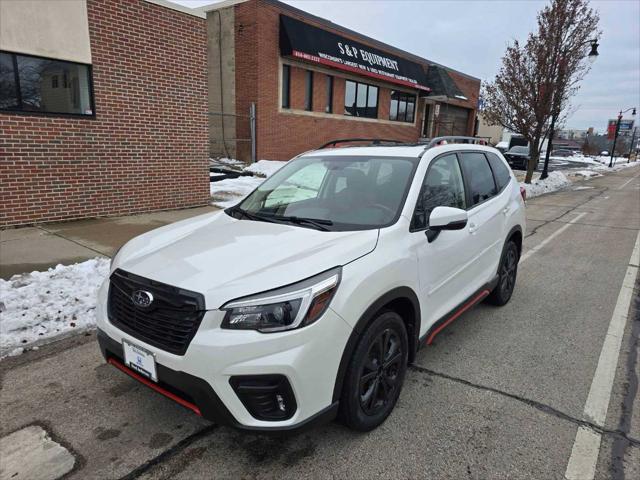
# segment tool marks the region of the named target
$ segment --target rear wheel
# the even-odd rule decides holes
[[[341,399],[341,416],[346,425],[356,430],[367,431],[379,426],[389,415],[397,402],[407,368],[408,352],[408,342],[407,333],[402,319],[397,313],[390,311],[383,311],[372,323],[364,333],[354,353],[347,371]]]
[[[488,298],[489,302],[495,305],[502,306],[508,303],[513,293],[515,286],[517,275],[517,270],[519,258],[519,251],[517,246],[514,241],[509,240],[506,246],[501,262],[498,273],[499,278],[498,283]]]

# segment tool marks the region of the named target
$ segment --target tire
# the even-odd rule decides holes
[[[349,428],[360,431],[369,431],[384,422],[393,409],[399,396],[407,369],[408,353],[408,338],[406,329],[401,317],[393,311],[382,311],[368,327],[363,334],[350,361],[346,374],[340,404],[340,418]],[[385,360],[381,363],[381,351],[383,351]]]
[[[509,240],[506,245],[502,257],[498,271],[498,283],[487,299],[488,302],[497,306],[503,306],[508,303],[514,291],[517,275],[517,270],[519,258],[519,251],[517,246],[514,241]]]

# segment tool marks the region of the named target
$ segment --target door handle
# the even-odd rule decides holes
[[[505,206],[507,207],[503,208],[502,213],[505,215],[507,215],[509,212],[511,208],[509,207],[511,206]]]
[[[470,223],[469,226],[469,233],[471,234],[475,234],[476,230],[477,232],[477,227],[475,223]]]

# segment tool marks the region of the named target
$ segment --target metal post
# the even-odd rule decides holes
[[[255,163],[257,160],[256,155],[257,157],[256,144],[256,105],[252,102],[250,106],[249,118],[250,118],[251,145],[251,163]]]
[[[622,112],[620,112],[620,113],[617,120],[614,138],[611,155],[610,158],[609,168],[612,168],[613,164],[613,160],[615,153],[615,149],[618,136],[619,132],[620,123],[622,118]]]
[[[634,145],[637,127],[634,126],[633,130],[632,135],[631,143],[628,156],[628,164],[630,161],[632,152],[634,151]]]

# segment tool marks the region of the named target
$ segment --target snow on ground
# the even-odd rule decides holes
[[[580,170],[578,171],[572,171],[571,174],[575,176],[580,176],[585,178],[589,178],[602,176],[603,175],[594,170]]]
[[[541,180],[537,179],[533,180],[531,184],[526,184],[520,181],[520,185],[526,189],[526,195],[527,199],[535,197],[561,189],[571,184],[571,182],[562,171],[552,171],[545,180]]]
[[[46,271],[15,275],[9,280],[0,280],[0,358],[10,355],[20,354],[27,346],[71,332],[80,332],[95,326],[95,313],[97,290],[109,273],[109,258],[96,258],[84,262],[66,266],[59,265]]]
[[[266,177],[270,176],[282,167],[287,162],[277,161],[261,160],[243,169],[246,171],[253,173],[255,176],[241,176],[234,179],[230,178],[215,182],[210,182],[210,191],[213,205],[222,208],[227,208],[238,203],[262,183]]]

